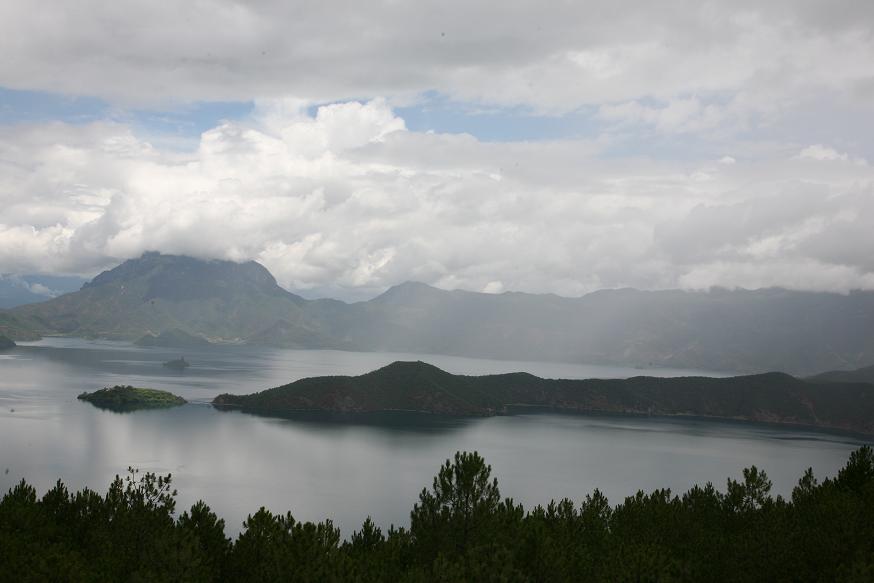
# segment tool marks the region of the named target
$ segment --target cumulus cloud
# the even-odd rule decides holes
[[[511,290],[576,295],[603,287],[633,286],[642,288],[783,285],[797,288],[841,290],[874,287],[874,267],[866,250],[874,247],[874,169],[839,158],[830,163],[786,154],[780,145],[740,165],[719,160],[701,163],[606,156],[598,140],[487,143],[468,135],[412,132],[384,100],[330,104],[311,111],[294,101],[261,101],[251,119],[222,123],[203,134],[194,152],[156,149],[122,124],[8,126],[0,129],[0,272],[90,273],[151,249],[209,258],[256,259],[269,266],[284,286],[313,295],[365,298],[403,280],[421,280],[443,287],[497,292]]]
[[[622,3],[600,0],[548,6],[532,0],[512,0],[497,4],[448,1],[292,3],[270,0],[248,3],[220,0],[184,3],[12,0],[0,4],[0,51],[16,58],[0,59],[0,87],[99,97],[119,112],[134,107],[165,109],[196,101],[239,100],[255,103],[250,117],[213,124],[189,149],[171,148],[172,138],[129,125],[124,114],[87,124],[44,123],[0,126],[0,272],[90,274],[148,250],[263,262],[290,288],[316,295],[366,297],[405,279],[489,292],[516,290],[574,295],[602,287],[634,286],[643,288],[782,285],[803,289],[871,288],[872,168],[867,162],[874,154],[874,3],[851,0]],[[556,117],[586,126],[571,140],[485,142],[468,133],[412,132],[396,108],[424,103],[434,94],[469,110]]]

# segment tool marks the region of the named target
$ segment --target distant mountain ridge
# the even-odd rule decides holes
[[[874,365],[853,370],[839,370],[829,371],[809,377],[808,380],[816,382],[867,383],[874,383]]]
[[[45,301],[51,298],[80,289],[87,280],[74,276],[56,276],[34,275],[13,276],[0,274],[0,309],[11,308],[27,304]]]
[[[283,386],[248,395],[218,395],[213,402],[214,406],[276,416],[307,412],[351,414],[404,411],[463,416],[504,414],[518,407],[534,407],[573,412],[696,417],[796,425],[855,432],[869,435],[874,434],[874,384],[835,384],[807,382],[783,373],[771,373],[727,378],[687,377],[676,378],[638,377],[619,379],[554,380],[523,373],[477,376],[453,375],[425,362],[395,362],[378,370],[358,376],[334,376],[305,378]]]
[[[282,347],[431,353],[502,359],[559,361],[748,372],[781,370],[800,375],[865,366],[874,362],[874,292],[854,292],[847,295],[790,291],[785,289],[686,291],[603,290],[576,298],[520,293],[489,294],[463,291],[445,291],[415,281],[395,286],[372,300],[350,304],[330,299],[307,300],[280,287],[267,269],[254,262],[205,261],[187,257],[149,253],[100,274],[78,291],[44,302],[0,311],[0,333],[19,340],[35,339],[43,333],[132,340],[173,330],[215,342],[241,342]]]

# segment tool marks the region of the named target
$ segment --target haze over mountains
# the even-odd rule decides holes
[[[366,302],[348,303],[327,299],[307,300],[280,287],[266,268],[254,262],[204,261],[187,257],[149,253],[100,274],[78,291],[44,302],[0,311],[0,332],[18,340],[53,334],[135,340],[147,335],[177,330],[215,342],[241,342],[295,348],[324,348],[418,352],[520,360],[544,360],[753,372],[779,370],[795,374],[813,374],[824,370],[857,368],[874,363],[874,292],[853,292],[846,295],[774,289],[696,292],[677,291],[604,290],[576,298],[518,293],[491,294],[440,290],[421,283],[403,283]]]
[[[0,274],[0,308],[10,308],[31,303],[40,302],[60,295],[78,290],[87,280],[74,276],[45,276],[33,275],[17,276]]]

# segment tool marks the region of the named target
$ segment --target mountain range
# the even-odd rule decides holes
[[[281,288],[267,269],[255,262],[206,261],[183,256],[147,253],[98,275],[80,290],[43,302],[0,311],[0,333],[21,341],[54,334],[134,340],[175,330],[217,343],[244,343],[283,347],[430,353],[502,359],[598,363],[645,367],[662,366],[738,372],[784,371],[801,376],[826,370],[858,368],[874,363],[874,292],[858,291],[844,295],[779,289],[687,291],[603,290],[575,298],[512,292],[497,294],[441,290],[415,281],[398,285],[369,301],[349,303],[328,299],[309,300]]]

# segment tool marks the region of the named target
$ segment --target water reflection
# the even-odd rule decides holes
[[[216,410],[228,414],[251,415],[267,419],[285,420],[304,427],[308,426],[321,431],[345,430],[351,427],[370,427],[386,431],[407,431],[421,433],[438,433],[460,429],[475,421],[476,418],[447,416],[418,412],[371,412],[350,414],[337,412],[323,412],[295,411],[272,413],[253,411],[242,412],[236,409],[216,407]]]

